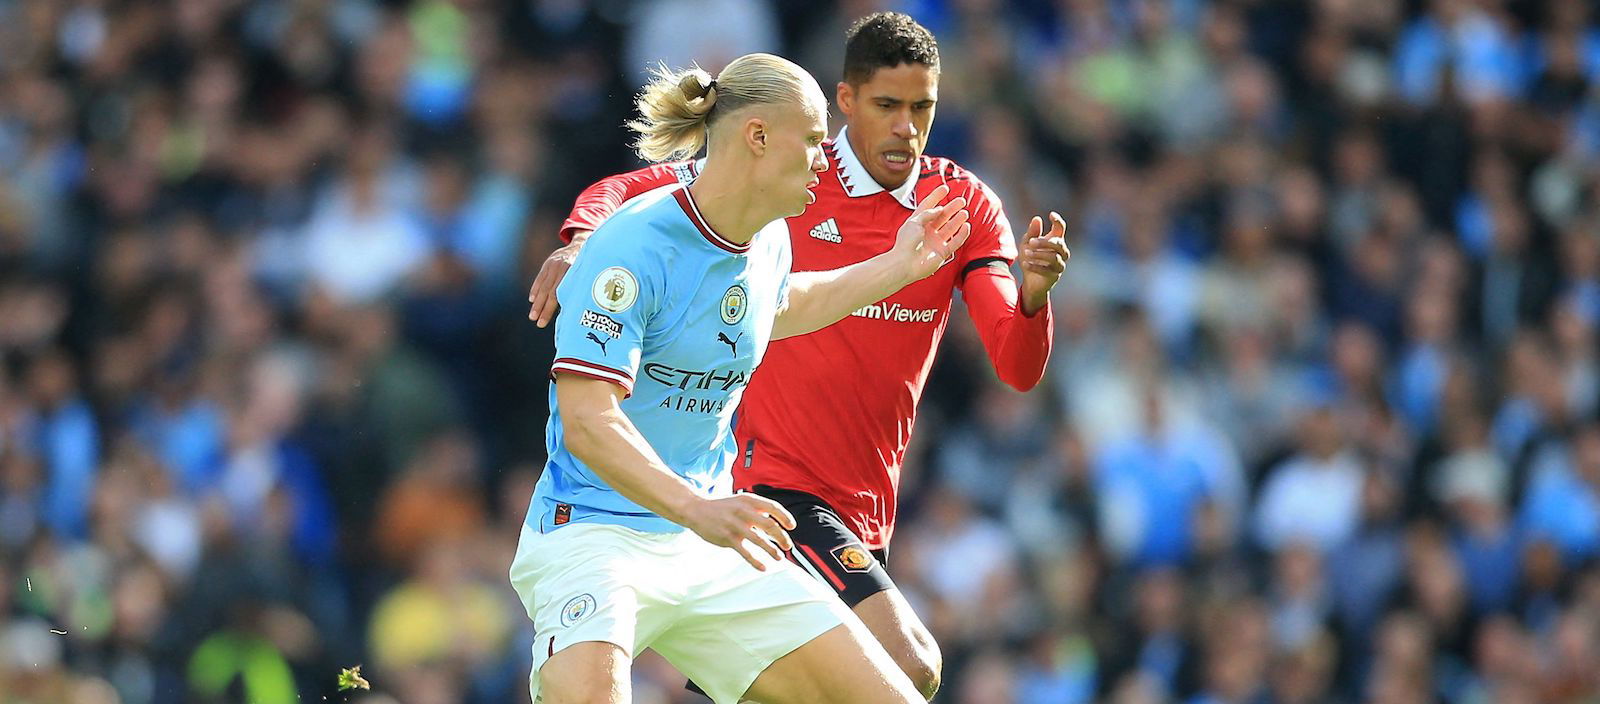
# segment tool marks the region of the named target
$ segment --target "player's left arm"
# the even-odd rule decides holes
[[[889,251],[862,262],[833,270],[816,272],[796,272],[789,275],[786,294],[774,322],[772,340],[809,333],[838,321],[853,311],[884,298],[913,282],[931,275],[956,255],[970,233],[965,199],[959,197],[943,202],[950,189],[942,185],[924,198],[898,231],[895,244]]]
[[[968,243],[960,285],[966,306],[1001,381],[1022,392],[1033,388],[1042,378],[1053,343],[1053,320],[1048,294],[1061,277],[1070,254],[1065,242],[1065,221],[1058,213],[1050,212],[1051,228],[1046,235],[1041,217],[1032,218],[1016,257],[1024,276],[1019,288],[1009,266],[1013,235],[998,199],[980,185],[973,206],[974,237]]]

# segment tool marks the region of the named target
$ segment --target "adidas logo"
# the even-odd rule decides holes
[[[814,226],[809,233],[811,237],[824,241],[832,243],[842,243],[842,238],[838,226],[834,218],[830,218]]]

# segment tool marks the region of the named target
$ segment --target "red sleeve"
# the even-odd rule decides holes
[[[957,256],[958,262],[964,271],[978,262],[998,259],[1008,263],[1016,259],[1018,252],[1015,238],[998,196],[981,182],[973,178],[970,186],[963,195],[967,198],[971,234]]]
[[[978,330],[986,350],[1001,380],[1019,391],[1031,390],[1041,380],[1053,343],[1053,319],[1049,303],[1031,316],[1024,315],[1019,306],[1019,287],[1008,266],[1018,256],[1015,239],[998,197],[982,183],[973,178],[973,186],[968,192],[971,233],[958,256],[962,272],[961,288],[968,312]]]
[[[1053,344],[1053,317],[1050,303],[1029,317],[1020,310],[1018,286],[1009,268],[994,261],[990,266],[980,265],[967,272],[962,284],[962,297],[994,367],[1003,382],[1019,391],[1029,391],[1042,379]]]
[[[560,228],[559,235],[563,243],[570,243],[576,230],[593,231],[629,199],[663,186],[692,180],[697,171],[695,162],[674,162],[653,165],[633,171],[608,177],[593,184],[580,193],[571,212]]]

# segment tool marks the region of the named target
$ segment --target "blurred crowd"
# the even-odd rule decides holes
[[[873,9],[907,10],[939,36],[944,69],[931,153],[957,158],[1002,196],[1014,223],[1053,209],[1066,214],[1074,256],[1056,296],[1057,346],[1045,384],[1025,396],[997,384],[971,326],[956,313],[922,408],[890,570],[934,632],[946,655],[942,701],[974,704],[1426,702],[1592,702],[1600,698],[1600,94],[1600,15],[1588,0],[324,0],[0,0],[0,700],[21,704],[334,701],[430,704],[526,701],[531,627],[505,576],[542,459],[550,333],[526,322],[525,290],[579,188],[634,165],[621,126],[647,63],[719,65],[745,52],[772,49],[801,61],[829,88],[840,74],[844,27]],[[646,656],[636,670],[636,702],[695,702],[666,664]],[[358,663],[372,691],[337,692],[337,672]]]

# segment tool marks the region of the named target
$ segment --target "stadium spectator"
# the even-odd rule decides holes
[[[622,125],[646,63],[705,66],[757,49],[797,58],[827,85],[838,79],[843,27],[879,8],[908,11],[939,35],[945,74],[929,153],[965,162],[1017,212],[1061,209],[1075,256],[1053,298],[1058,330],[1044,398],[998,389],[975,337],[952,324],[907,457],[902,529],[889,569],[939,636],[947,702],[1363,701],[1568,702],[1600,695],[1600,341],[1600,16],[1584,0],[1271,3],[1242,0],[821,0],[812,3],[613,0],[69,1],[0,2],[0,700],[97,704],[336,698],[367,704],[522,702],[533,639],[501,581],[542,455],[551,337],[525,320],[521,290],[558,242],[555,229],[581,186],[632,167]],[[640,702],[691,704],[681,676],[649,656],[635,670]],[[360,662],[374,692],[338,692],[337,672]],[[475,617],[442,618],[457,597]]]

